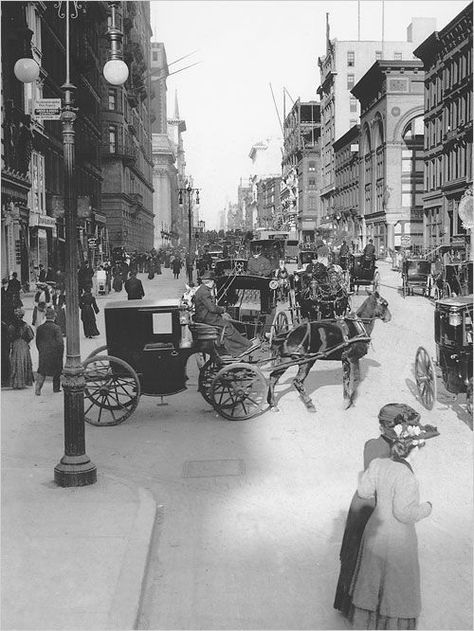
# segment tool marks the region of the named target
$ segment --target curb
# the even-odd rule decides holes
[[[142,590],[146,572],[151,545],[157,509],[157,505],[151,493],[140,486],[138,490],[139,498],[139,504],[129,540],[124,556],[119,576],[109,612],[106,629],[123,629],[127,630],[136,629],[137,619],[141,602]]]

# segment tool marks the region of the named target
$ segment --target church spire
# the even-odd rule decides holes
[[[177,90],[175,90],[175,104],[174,117],[177,121],[178,120],[180,119],[178,101],[178,97]]]

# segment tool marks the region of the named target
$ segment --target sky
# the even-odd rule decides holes
[[[357,0],[213,0],[150,0],[153,41],[164,42],[170,73],[196,62],[200,63],[168,77],[168,117],[174,114],[175,90],[178,95],[180,115],[186,122],[187,131],[183,134],[187,173],[193,176],[194,186],[201,189],[200,218],[206,220],[206,229],[217,227],[218,212],[237,199],[237,189],[241,177],[247,179],[253,170],[249,154],[253,144],[268,137],[282,137],[277,111],[283,117],[283,87],[294,100],[319,100],[316,90],[319,85],[318,57],[325,54],[326,28],[326,11],[329,15],[331,39],[357,40]],[[468,0],[384,0],[384,41],[406,41],[406,27],[413,17],[435,17],[439,31],[468,4]],[[382,31],[382,0],[360,0],[360,40],[380,40]],[[194,53],[176,64],[172,62],[190,53]],[[287,112],[292,103],[287,96]],[[272,96],[272,89],[275,96],[276,108]]]

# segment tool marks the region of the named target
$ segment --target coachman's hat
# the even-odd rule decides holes
[[[212,270],[208,270],[204,272],[205,273],[201,276],[201,280],[215,280],[215,274]]]

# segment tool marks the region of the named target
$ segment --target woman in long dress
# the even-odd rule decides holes
[[[9,334],[11,345],[10,365],[11,369],[11,387],[14,389],[23,389],[28,386],[32,386],[34,381],[32,363],[29,344],[34,338],[34,333],[32,329],[23,319],[25,313],[23,309],[17,308],[14,312],[14,321],[9,327]]]
[[[334,608],[339,610],[344,616],[348,617],[351,607],[351,599],[349,593],[363,533],[368,520],[375,507],[375,497],[362,499],[355,491],[348,513],[340,553],[340,571],[334,603]],[[391,453],[390,447],[392,441],[390,437],[394,426],[403,422],[409,422],[414,425],[419,424],[420,415],[408,405],[399,403],[391,403],[382,407],[378,416],[381,434],[378,438],[367,441],[364,446],[364,470],[367,470],[372,460],[376,458],[389,458]]]
[[[81,311],[81,319],[83,323],[84,335],[88,338],[92,338],[101,334],[100,333],[97,328],[96,321],[96,314],[100,312],[95,298],[92,294],[90,288],[87,288],[84,293],[80,298],[79,304]]]
[[[123,279],[122,274],[119,268],[117,266],[114,271],[113,280],[113,285],[112,285],[115,292],[121,292],[123,287]]]
[[[350,590],[352,605],[349,617],[354,629],[416,629],[421,609],[420,571],[415,523],[430,515],[432,508],[431,502],[420,502],[418,485],[412,466],[416,455],[427,439],[439,435],[436,428],[401,422],[392,429],[394,441],[391,447],[391,458],[375,458],[362,475],[358,487],[358,495],[364,500],[376,496],[376,506],[365,528]]]

